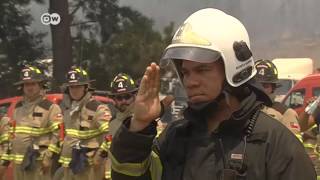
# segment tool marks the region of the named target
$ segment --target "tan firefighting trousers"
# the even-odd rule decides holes
[[[105,162],[105,169],[104,167],[105,171],[105,175],[104,178],[107,180],[111,180],[111,160],[108,158]]]
[[[4,180],[7,178],[5,178],[7,167],[3,166],[0,166],[0,180]]]
[[[69,168],[65,168],[64,171],[64,176],[63,180],[102,180],[104,177],[104,166],[100,166],[96,167],[92,166],[89,166],[87,169],[78,174],[73,174],[72,170]]]
[[[13,172],[14,180],[52,180],[50,170],[45,174],[42,173],[41,168],[41,161],[38,161],[36,165],[36,166],[35,170],[29,171],[23,171],[20,164],[17,164],[13,163]]]

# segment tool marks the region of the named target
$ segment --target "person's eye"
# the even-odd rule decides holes
[[[184,70],[183,71],[182,69],[181,74],[184,76],[188,75],[188,72]]]
[[[200,73],[202,73],[210,71],[212,69],[206,68],[199,68],[197,71]]]

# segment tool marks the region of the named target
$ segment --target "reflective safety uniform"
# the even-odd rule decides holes
[[[319,131],[317,125],[315,125],[308,130],[304,132],[303,133],[302,138],[303,136],[303,143],[306,151],[313,163],[318,176],[317,177],[319,180],[320,178],[320,153],[318,145],[320,139],[319,135]]]
[[[111,178],[111,162],[110,158],[107,158],[108,157],[108,152],[111,146],[112,140],[112,136],[110,135],[108,136],[106,136],[105,140],[102,144],[101,147],[100,147],[104,154],[105,152],[106,156],[106,160],[104,165],[105,165],[104,173],[104,177],[106,180],[110,180]]]
[[[17,104],[10,125],[9,135],[10,145],[9,150],[2,154],[1,159],[4,160],[8,160],[13,162],[13,166],[14,178],[17,180],[27,180],[31,179],[36,180],[42,180],[51,179],[51,175],[49,172],[44,174],[41,171],[42,163],[50,164],[53,153],[60,153],[59,132],[59,127],[62,123],[62,117],[61,110],[59,106],[50,102],[41,95],[35,100],[31,102],[26,100],[23,100]]]
[[[10,133],[9,135],[10,123],[9,125],[10,118],[6,116],[5,116],[1,118],[0,123],[0,156],[1,158],[2,154],[7,153],[9,141],[9,137]]]
[[[116,133],[118,129],[122,126],[123,121],[132,116],[133,110],[133,104],[128,107],[127,108],[124,112],[120,112],[118,109],[115,114],[116,115],[110,122],[110,128],[109,134],[101,146],[101,147],[104,152],[104,153],[108,153],[108,151],[110,147],[112,139],[112,138]],[[111,162],[109,158],[107,158],[105,165],[105,179],[111,179]]]
[[[129,106],[125,112],[120,112],[119,110],[116,114],[116,118],[111,121],[110,124],[110,134],[109,138],[106,138],[106,139],[101,147],[106,153],[110,149],[112,138],[116,133],[118,130],[122,125],[124,121],[132,116],[133,112],[133,105]],[[109,157],[106,162],[105,177],[105,179],[111,179],[111,162]],[[156,137],[160,137],[159,136],[163,130],[163,127],[158,124],[157,129],[157,133]]]
[[[87,93],[79,102],[71,101],[67,94],[65,98],[65,110],[63,110],[65,127],[66,131],[61,155],[59,162],[65,167],[64,180],[74,180],[72,179],[80,180],[93,180],[102,179],[103,175],[103,166],[95,167],[93,165],[93,160],[96,155],[100,155],[96,151],[102,146],[103,138],[109,131],[109,121],[111,118],[110,110],[107,106],[98,102],[92,98],[90,93]],[[81,158],[77,158],[77,152],[80,153]],[[76,171],[80,171],[77,174]]]
[[[117,131],[121,126],[124,120],[131,116],[132,116],[133,112],[133,104],[129,106],[128,106],[126,110],[124,112],[116,111],[116,117],[110,121],[110,133],[113,137],[115,135]]]
[[[298,121],[298,117],[297,113],[293,109],[289,108],[282,104],[277,102],[274,102],[274,106],[273,104],[272,108],[268,107],[264,107],[263,110],[265,113],[271,116],[280,122],[284,125],[293,133],[294,133],[297,138],[302,142],[303,142],[302,137],[300,131],[300,127]]]
[[[5,116],[1,118],[0,123],[0,159],[2,155],[2,154],[7,153],[9,149],[9,128],[10,128],[9,124],[10,118]],[[9,161],[1,160],[0,161],[0,180],[1,180],[5,177],[3,177],[10,162]]]
[[[317,178],[311,163],[302,145],[297,138],[276,120],[264,112],[259,112],[252,133],[245,144],[241,137],[244,129],[252,117],[252,113],[256,112],[257,100],[252,95],[242,102],[240,110],[233,114],[231,119],[222,122],[218,129],[211,134],[207,134],[205,115],[196,114],[187,109],[183,120],[175,121],[168,127],[164,136],[160,136],[160,140],[155,142],[154,138],[156,135],[156,122],[152,123],[142,131],[138,132],[130,132],[128,129],[131,121],[126,121],[114,138],[109,154],[112,161],[112,180],[131,180],[135,179],[144,180],[218,180],[222,179],[223,175],[235,175],[234,179],[257,179],[261,180],[282,179],[299,180],[303,179],[308,180],[313,180]],[[233,174],[235,169],[239,174]]]

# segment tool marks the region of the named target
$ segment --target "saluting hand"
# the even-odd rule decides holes
[[[148,126],[152,121],[156,119],[160,116],[161,108],[159,97],[160,85],[160,67],[155,63],[150,63],[152,64],[147,67],[141,82],[140,87],[134,103],[134,116],[131,122],[130,129],[130,131],[136,132],[141,130]]]

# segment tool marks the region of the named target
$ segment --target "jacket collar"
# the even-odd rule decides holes
[[[69,110],[73,111],[77,111],[81,109],[91,98],[92,96],[90,92],[87,92],[80,101],[73,101],[70,96],[70,95],[65,94],[64,97],[63,102],[63,106],[65,110],[71,109]]]
[[[237,133],[237,134],[244,130],[244,129],[247,125],[248,121],[256,110],[258,106],[259,106],[263,103],[261,101],[257,101],[257,97],[255,93],[251,92],[249,95],[240,102],[240,108],[231,115],[231,118],[222,122],[221,123],[215,132],[216,133],[224,133],[233,134]],[[207,125],[206,118],[207,114],[202,113],[196,112],[190,108],[187,108],[184,113],[185,118],[191,126],[196,127],[198,130],[206,132],[207,130]],[[217,104],[210,104],[205,108],[216,108]],[[206,110],[207,113],[210,111]]]

